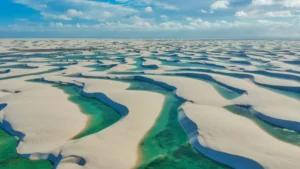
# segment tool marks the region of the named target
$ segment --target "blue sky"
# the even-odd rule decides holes
[[[90,37],[133,38],[248,38],[253,39],[260,38],[300,38],[300,0],[0,0],[0,37]]]

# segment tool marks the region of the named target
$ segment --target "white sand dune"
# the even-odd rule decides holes
[[[145,60],[143,63],[144,66],[155,65],[157,66],[162,64],[160,63],[162,62],[152,59],[144,58]]]
[[[39,68],[31,69],[10,69],[10,73],[0,74],[0,78],[7,78],[15,76],[20,76],[32,74],[41,73],[54,69],[55,69],[54,67],[44,66],[40,66]]]
[[[140,140],[144,137],[147,132],[151,128],[160,112],[164,101],[164,95],[149,92],[135,91],[125,91],[129,84],[115,81],[98,79],[66,78],[53,76],[44,79],[48,81],[60,81],[60,82],[77,84],[85,83],[85,87],[84,91],[88,93],[100,93],[104,92],[110,98],[116,102],[126,106],[129,110],[129,114],[118,123],[100,132],[76,141],[67,141],[82,130],[86,121],[86,117],[80,112],[76,106],[67,101],[67,99],[63,102],[59,92],[53,92],[59,89],[52,88],[45,84],[23,83],[21,88],[13,87],[8,90],[22,90],[22,95],[17,97],[9,98],[4,97],[0,101],[12,105],[4,110],[5,119],[10,122],[15,130],[23,132],[26,136],[18,148],[18,152],[23,154],[40,153],[48,154],[60,152],[66,159],[62,160],[58,167],[64,169],[76,167],[81,168],[73,161],[66,160],[71,156],[78,156],[85,159],[87,163],[83,168],[93,169],[94,168],[131,168],[135,166],[139,157],[138,150]],[[75,133],[64,128],[68,128],[68,120],[64,125],[65,116],[70,116],[69,121],[76,124],[77,130],[74,128]],[[28,112],[32,111],[32,120],[27,120],[16,118],[16,114],[21,114],[18,108],[22,108],[23,117],[28,116]],[[48,105],[52,107],[51,103],[61,105],[43,112],[39,107],[45,107],[45,101],[52,101]],[[19,100],[26,100],[26,98],[32,100],[32,103],[40,104],[36,107],[30,106],[30,102],[23,105]],[[57,122],[55,128],[49,126],[53,121]],[[55,111],[65,112],[66,111],[73,114],[55,113]],[[29,123],[36,128],[26,129]],[[42,115],[46,121],[41,120],[37,121],[33,119],[40,119]],[[45,95],[42,97],[38,97],[37,92]],[[44,91],[35,89],[40,86]],[[117,154],[110,149],[118,150]],[[72,110],[67,106],[75,106]],[[26,91],[32,88],[36,88],[32,91]],[[97,163],[91,163],[88,161],[97,161]],[[14,101],[19,102],[15,107]],[[77,117],[82,121],[76,121]],[[79,124],[81,122],[82,124],[81,129]],[[41,99],[38,103],[36,99]],[[63,132],[58,133],[58,129]],[[99,152],[104,154],[99,156]],[[122,157],[126,157],[121,162]],[[52,136],[55,134],[58,138]],[[59,120],[62,121],[61,126]],[[68,131],[68,135],[64,133]],[[8,81],[3,82],[12,83]],[[44,100],[41,100],[44,96]],[[11,113],[13,110],[15,113]],[[43,123],[44,127],[41,127]]]
[[[97,92],[102,93],[110,92],[118,90],[125,90],[130,87],[130,83],[120,82],[115,81],[111,80],[99,79],[92,79],[67,77],[55,76],[49,76],[44,78],[45,80],[53,82],[58,82],[69,83],[77,85],[84,84],[84,88],[83,90],[87,93],[93,93]]]
[[[62,149],[62,155],[66,157],[73,155],[76,155],[84,158],[88,162],[83,166],[75,166],[73,162],[63,160],[59,165],[57,169],[73,169],[74,167],[78,168],[95,169],[103,168],[118,169],[122,168],[125,169],[131,169],[136,165],[138,158],[138,148],[141,140],[154,124],[155,120],[159,114],[164,100],[164,96],[156,93],[136,91],[126,91],[122,92],[106,93],[108,97],[121,104],[126,106],[129,110],[129,114],[119,122],[108,128],[98,133],[91,135],[72,143],[65,145]]]
[[[299,110],[300,108],[300,102],[290,97],[276,93],[264,88],[258,86],[254,84],[248,80],[245,80],[227,77],[226,78],[219,76],[214,76],[216,80],[217,80],[228,85],[246,90],[249,93],[246,95],[242,95],[241,97],[237,98],[233,101],[236,104],[248,105],[252,105],[255,110],[265,115],[276,119],[289,121],[296,122],[300,122]],[[282,122],[278,121],[277,124],[281,124],[284,127],[295,130],[300,131],[299,125],[286,125]]]
[[[40,153],[52,151],[52,150],[65,144],[69,140],[83,130],[87,122],[87,116],[82,113],[78,107],[78,106],[68,101],[68,95],[58,89],[51,87],[50,85],[27,82],[20,80],[8,80],[4,81],[0,81],[0,88],[11,91],[20,91],[20,93],[8,95],[0,98],[0,103],[5,103],[9,105],[1,112],[2,121],[4,120],[9,122],[14,130],[19,131],[25,134],[24,139],[18,146],[17,151],[22,154],[29,154],[38,152]]]
[[[213,86],[208,83],[203,81],[190,78],[183,77],[167,76],[144,76],[150,78],[156,81],[162,82],[175,87],[177,88],[176,93],[177,95],[186,99],[192,101],[197,104],[206,105],[223,106],[229,105],[232,103],[226,99],[221,96]]]
[[[230,166],[237,169],[254,169],[261,168],[280,169],[284,168],[289,169],[294,169],[299,167],[300,148],[287,143],[282,142],[271,136],[266,133],[253,122],[250,120],[241,116],[238,116],[222,108],[187,103],[182,107],[186,116],[185,118],[182,113],[181,122],[187,128],[190,126],[194,129],[186,129],[190,134],[192,142],[196,149],[197,149],[205,155]],[[186,117],[191,120],[198,126],[194,128],[193,124],[187,120]],[[197,131],[199,135],[192,134]]]
[[[13,132],[11,134],[21,139],[17,149],[18,153],[28,155],[32,159],[41,159],[54,158],[58,169],[131,169],[135,168],[139,159],[139,146],[140,142],[155,123],[162,109],[165,99],[164,95],[152,92],[129,90],[130,83],[118,81],[124,79],[146,81],[174,91],[175,96],[188,100],[182,107],[179,120],[189,136],[191,142],[195,148],[209,158],[238,169],[299,169],[300,148],[282,141],[271,136],[250,120],[227,111],[223,106],[234,105],[246,105],[256,117],[268,123],[290,130],[300,131],[300,103],[297,99],[300,90],[299,43],[295,41],[235,41],[225,40],[219,41],[165,40],[71,39],[0,39],[0,66],[12,66],[20,64],[27,64],[32,69],[8,68],[0,68],[0,103],[3,108],[0,113],[0,121],[11,125]],[[26,81],[37,78],[41,78],[46,81],[61,84],[76,85],[82,87],[81,95],[98,99],[119,112],[122,116],[121,120],[99,132],[74,140],[72,139],[85,128],[89,117],[82,112],[77,105],[68,100],[68,95],[61,90],[48,84],[37,83]],[[105,71],[97,71],[89,66],[97,64],[102,65],[117,65]],[[45,72],[61,67],[50,64],[68,64],[75,63],[53,72]],[[145,59],[142,66],[154,69],[137,70],[141,65],[136,59]],[[234,99],[228,100],[226,94],[231,95],[230,90],[235,92]],[[280,90],[294,94],[290,96],[280,93]],[[230,89],[222,92],[220,86]]]
[[[300,121],[299,111],[300,107],[300,102],[293,98],[280,94],[274,92],[254,84],[251,80],[247,79],[242,79],[208,73],[200,73],[194,72],[195,75],[200,74],[208,75],[217,81],[222,83],[228,86],[236,88],[242,90],[247,91],[247,93],[231,101],[231,104],[247,105],[251,105],[259,114],[260,118],[270,123],[283,127],[297,131],[300,131],[299,123]],[[265,84],[273,86],[296,87],[300,87],[300,85],[298,82],[280,79],[264,77],[265,76],[255,75],[255,81],[257,80],[261,84]],[[186,86],[180,87],[186,89],[185,93],[189,89],[191,94],[184,94],[177,92],[177,94],[187,99],[198,92],[192,89],[193,87],[187,87]],[[201,96],[202,99],[206,97],[211,97],[213,102],[210,105],[218,106],[219,101],[215,100],[219,97],[211,94],[213,92],[209,92],[209,94],[207,94],[203,97]],[[187,82],[184,77],[182,80],[177,80],[176,83],[187,83],[191,86],[192,82]],[[230,103],[226,100],[226,101],[220,102],[220,105],[225,105]],[[194,87],[200,90],[199,85]],[[201,91],[209,91],[205,89]],[[185,73],[192,73],[190,72],[182,72]],[[194,102],[199,104],[200,102]],[[192,79],[194,81],[198,81],[193,79]]]

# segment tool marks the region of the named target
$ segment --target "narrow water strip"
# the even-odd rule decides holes
[[[240,116],[242,116],[251,120],[254,122],[262,129],[272,136],[280,140],[288,143],[293,144],[297,146],[300,146],[300,133],[287,129],[276,126],[273,125],[263,121],[258,118],[254,115],[247,109],[243,107],[235,105],[231,105],[233,106],[226,106],[225,108],[231,112]]]
[[[34,75],[38,75],[50,73],[61,71],[65,69],[66,68],[54,68],[56,69],[51,69],[46,71],[38,72],[34,73],[26,74],[11,76],[4,77],[0,77],[0,80],[5,80],[17,78],[28,76]]]

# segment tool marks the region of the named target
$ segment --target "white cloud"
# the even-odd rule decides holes
[[[125,3],[129,1],[127,0],[116,0],[116,2],[123,3]]]
[[[76,28],[88,28],[89,26],[82,24],[77,23],[76,26]]]
[[[155,4],[164,8],[164,9],[173,10],[179,10],[179,8],[173,5],[168,4],[164,3],[157,3]]]
[[[67,12],[68,15],[74,17],[78,17],[83,15],[83,12],[82,11],[78,11],[75,9],[69,9]]]
[[[153,11],[152,7],[150,6],[149,6],[145,8],[145,12],[150,13],[154,12]]]
[[[70,20],[74,17],[77,17],[82,19],[86,19],[98,21],[103,21],[111,19],[121,18],[129,16],[138,13],[136,9],[119,4],[113,4],[106,2],[102,2],[90,0],[38,0],[40,1],[34,0],[14,0],[14,2],[25,5],[40,12],[42,16],[49,19]],[[52,6],[54,3],[58,3],[64,5],[70,9],[64,12],[58,10]]]
[[[274,21],[268,20],[258,20],[257,22],[261,24],[263,24],[267,26],[272,26],[272,29],[285,28],[292,26],[292,24],[287,22]]]
[[[300,7],[300,0],[283,0],[283,4],[282,2],[283,6],[292,8],[296,8]]]
[[[255,5],[272,5],[276,3],[272,0],[252,0],[252,4]]]
[[[69,24],[64,24],[61,22],[50,22],[49,27],[54,28],[69,28],[73,26]]]
[[[276,11],[272,12],[269,12],[265,13],[265,16],[268,17],[292,17],[293,16],[290,11]]]
[[[193,20],[191,20],[189,24],[185,26],[189,29],[195,30],[200,29],[206,29],[214,27],[216,27],[220,26],[221,22],[211,22],[205,21],[199,18]],[[224,23],[223,21],[222,23]]]
[[[158,25],[159,27],[159,29],[172,30],[174,30],[183,29],[184,27],[180,22],[176,21],[166,21],[168,22],[164,22]]]
[[[245,30],[251,31],[260,29],[266,32],[272,28],[272,30],[285,31],[280,28],[285,28],[287,33],[289,29],[300,28],[294,24],[300,25],[300,20],[295,21],[293,24],[292,21],[298,15],[296,11],[300,5],[300,0],[247,0],[253,3],[241,5],[237,8],[232,4],[240,0],[208,0],[204,2],[200,1],[197,7],[195,6],[197,0],[189,0],[189,2],[196,2],[192,5],[184,6],[185,2],[174,0],[162,1],[164,0],[115,0],[118,4],[113,4],[107,2],[92,0],[13,0],[14,2],[25,5],[38,11],[44,17],[53,21],[49,26],[47,21],[43,30],[52,29],[56,31],[58,29],[68,31],[77,30],[85,28],[92,29],[99,31],[105,30],[132,31],[145,31],[190,30],[199,32],[204,31],[210,31],[217,30],[223,34],[223,29],[235,28],[240,31]],[[208,21],[202,19],[196,18],[192,15],[184,15],[188,9],[192,12],[205,13],[212,13],[217,10],[222,9],[227,9],[229,8],[233,9],[221,16],[216,15]],[[69,25],[63,20],[71,20],[76,18],[81,18],[78,24]],[[153,18],[141,18],[145,12],[153,12]],[[28,22],[16,22],[19,24],[29,25],[28,30],[32,23],[32,19]],[[249,18],[244,20],[233,17],[231,13],[234,9],[236,11],[234,15],[241,18]],[[57,10],[53,4],[60,2],[61,8]],[[22,31],[22,26],[17,28]],[[193,16],[184,18],[181,16]],[[223,20],[228,17],[230,20]],[[72,30],[67,28],[72,26]],[[171,12],[165,10],[173,10]],[[290,18],[282,18],[284,17],[292,17]],[[85,20],[93,20],[91,21],[83,21]],[[96,22],[98,24],[90,24]],[[194,4],[195,7],[191,8]],[[67,9],[63,11],[61,9]],[[273,19],[267,20],[269,18]]]
[[[25,5],[29,7],[39,11],[44,10],[48,7],[45,3],[43,3],[33,0],[14,0],[14,2],[20,4]]]
[[[235,14],[235,16],[240,17],[248,17],[248,14],[246,12],[242,11],[237,11]]]
[[[215,2],[209,7],[213,10],[222,9],[227,9],[228,8],[230,3],[229,2],[228,0],[219,0]]]
[[[153,5],[167,10],[179,10],[179,8],[177,6],[173,5],[163,2],[162,2],[159,0],[142,0],[142,2],[149,5]]]
[[[187,22],[185,21],[181,22],[177,21],[166,21],[159,23],[136,16],[134,16],[129,18],[126,22],[122,22],[118,21],[114,22],[103,22],[99,24],[91,24],[87,25],[83,23],[79,23],[74,25],[69,25],[62,22],[52,22],[48,25],[34,26],[32,24],[28,25],[20,25],[14,24],[6,27],[0,26],[0,30],[15,32],[14,31],[20,32],[21,30],[25,32],[53,32],[53,31],[61,33],[65,36],[65,33],[72,34],[83,37],[86,35],[97,34],[102,32],[123,33],[123,35],[128,35],[127,31],[129,31],[135,35],[139,33],[147,32],[148,35],[153,35],[152,32],[156,35],[162,35],[158,32],[163,32],[164,35],[171,35],[168,33],[174,33],[172,36],[176,37],[176,35],[183,35],[184,38],[186,34],[192,35],[189,37],[200,37],[196,35],[204,35],[208,37],[226,37],[224,38],[236,37],[240,38],[245,37],[255,38],[268,37],[300,37],[299,28],[300,30],[300,18],[295,19],[291,22],[283,21],[277,21],[258,19],[260,20],[249,20],[241,22],[235,21],[231,22],[223,20],[217,21],[207,21],[197,18],[191,20]],[[81,29],[85,29],[88,28],[88,31],[81,31]],[[177,34],[181,31],[184,31],[184,34]]]
[[[283,6],[289,8],[299,8],[300,6],[300,0],[252,0],[252,5],[261,6],[265,6],[276,5]]]
[[[64,1],[75,7],[80,8],[83,14],[80,18],[85,19],[89,19],[93,20],[104,21],[108,19],[112,19],[124,17],[129,16],[138,12],[138,11],[130,7],[128,7],[116,4],[112,4],[105,2],[94,1],[88,0],[62,0]]]
[[[24,22],[29,20],[26,18],[19,18],[15,20],[19,21]]]
[[[265,10],[261,9],[254,9],[256,10],[244,11],[239,11],[235,13],[235,15],[236,17],[245,18],[259,19],[268,18],[275,18],[292,17],[296,17],[300,15],[293,15],[291,11],[285,10],[287,11],[271,11],[265,12]]]
[[[168,20],[168,16],[164,15],[161,15],[160,18],[164,20]]]
[[[186,17],[187,22],[188,21],[192,21],[193,19],[190,17]]]
[[[132,22],[134,26],[144,28],[151,28],[152,26],[152,24],[148,21],[138,16],[132,16],[130,19]]]
[[[66,15],[60,14],[54,14],[43,12],[39,13],[46,18],[60,20],[72,20],[72,18]]]

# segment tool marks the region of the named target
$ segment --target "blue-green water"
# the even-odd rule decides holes
[[[45,71],[39,72],[26,74],[20,75],[10,76],[4,77],[0,77],[0,80],[5,80],[17,78],[28,76],[34,75],[38,75],[50,73],[56,72],[64,70],[63,68],[54,68],[56,69],[52,69]]]
[[[83,88],[70,84],[57,84],[53,82],[43,81],[45,80],[39,79],[34,79],[30,80],[27,80],[31,82],[44,83],[53,84],[53,86],[62,90],[67,94],[69,95],[68,100],[77,105],[80,109],[82,113],[86,114],[89,118],[89,120],[84,130],[72,139],[76,139],[84,137],[88,135],[96,133],[106,128],[115,123],[122,118],[121,117],[121,116],[117,111],[98,100],[96,99],[81,95],[80,92]]]
[[[206,82],[213,86],[218,92],[220,95],[229,100],[235,99],[236,98],[242,95],[234,91],[220,85],[214,82],[207,80],[201,79],[201,80]]]
[[[10,135],[2,129],[0,127],[0,168],[3,169],[53,169],[53,165],[50,161],[46,160],[31,160],[24,158],[17,154],[16,150],[17,146],[17,142],[16,138]]]
[[[242,116],[251,120],[254,122],[261,128],[269,134],[274,137],[285,142],[290,143],[295,145],[300,146],[300,133],[283,128],[272,125],[261,120],[257,118],[249,112],[249,110],[245,108],[238,106],[232,105],[234,106],[226,106],[225,108],[235,114]]]
[[[195,62],[184,62],[176,61],[172,61],[158,60],[161,61],[163,65],[171,66],[184,67],[198,67],[212,69],[221,70],[226,68],[221,66],[215,65]]]
[[[300,94],[299,92],[295,92],[283,90],[276,89],[268,87],[262,86],[260,84],[260,86],[269,90],[277,93],[283,95],[290,97],[295,99],[300,100]]]
[[[161,113],[157,119],[154,125],[143,139],[140,144],[140,160],[136,168],[139,169],[207,169],[226,169],[229,168],[204,156],[193,148],[190,143],[187,135],[181,126],[178,121],[178,109],[184,101],[178,99],[173,95],[172,91],[167,90],[161,87],[147,82],[139,81],[131,81],[131,87],[127,90],[143,90],[147,91],[156,92],[162,94],[166,97],[164,103]]]
[[[153,70],[158,68],[158,67],[157,65],[153,65],[143,66],[144,59],[142,58],[137,58],[135,59],[136,63],[135,64],[131,64],[137,67],[130,70],[136,70],[140,71],[147,70]]]
[[[76,86],[68,85],[54,85],[54,87],[56,87],[62,90],[67,94],[69,95],[69,100],[77,105],[78,105],[82,112],[89,116],[89,120],[87,125],[85,129],[80,133],[76,136],[73,138],[76,139],[81,138],[86,136],[92,134],[96,133],[106,128],[120,120],[121,116],[118,112],[96,99],[87,97],[80,95],[80,88]]]
[[[106,65],[97,64],[93,65],[86,66],[86,67],[95,69],[93,70],[95,71],[102,71],[100,72],[108,70],[118,65],[116,64]]]
[[[4,126],[0,121],[0,168],[3,169],[51,169],[53,168],[53,164],[49,161],[45,160],[30,160],[26,158],[22,157],[17,153],[16,149],[18,145],[18,143],[17,138],[11,135],[5,130]],[[4,104],[0,104],[0,110],[4,109],[7,106]]]
[[[66,67],[78,64],[75,62],[73,63],[55,63],[49,64],[49,66],[62,67]]]
[[[16,69],[35,69],[39,67],[28,66],[27,64],[15,64],[15,65],[1,66],[0,67],[0,68],[9,69],[13,68]]]

